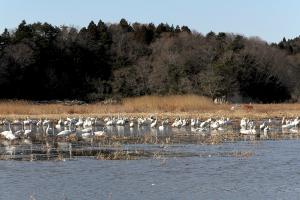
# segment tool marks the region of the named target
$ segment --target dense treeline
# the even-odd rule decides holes
[[[106,24],[100,20],[97,24],[92,21],[88,26],[79,30],[73,27],[57,27],[47,23],[40,23],[28,24],[24,21],[13,31],[4,30],[0,37],[0,98],[26,99],[35,100],[64,99],[77,99],[90,101],[124,97],[154,94],[162,95],[169,94],[196,94],[208,96],[214,98],[223,96],[234,101],[275,102],[298,100],[300,93],[298,79],[300,75],[300,38],[288,41],[284,40],[277,44],[269,44],[257,38],[247,38],[240,35],[210,32],[206,35],[191,31],[188,27],[171,26],[163,23],[158,25],[136,23],[130,24],[123,18],[118,24]]]

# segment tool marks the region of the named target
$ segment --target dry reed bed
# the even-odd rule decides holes
[[[142,116],[149,116],[149,114],[154,114],[161,118],[188,117],[198,117],[202,119],[210,117],[219,117],[223,116],[233,118],[249,117],[253,119],[269,118],[270,117],[294,117],[300,115],[300,104],[252,104],[253,108],[249,109],[243,105],[237,106],[232,111],[231,108],[235,105],[226,104],[218,105],[214,104],[212,100],[204,97],[193,95],[186,95],[182,96],[176,95],[171,96],[147,96],[124,99],[120,104],[108,105],[97,103],[82,105],[74,105],[70,106],[61,104],[37,104],[27,101],[4,101],[0,102],[0,118],[25,118],[28,116],[32,118],[42,118],[57,119],[61,117],[72,116],[76,117],[81,116],[96,116],[100,117],[109,116],[133,116],[137,117]]]

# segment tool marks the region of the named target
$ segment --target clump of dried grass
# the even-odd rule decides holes
[[[118,150],[120,151],[104,151],[100,152],[96,155],[96,159],[101,160],[135,160],[139,158],[142,154],[141,152],[137,153],[134,153],[122,150]]]

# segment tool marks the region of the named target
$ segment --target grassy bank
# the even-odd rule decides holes
[[[233,118],[249,117],[255,119],[273,117],[294,117],[300,115],[300,104],[253,104],[250,106],[246,105],[222,104],[220,105],[214,104],[212,100],[205,97],[191,95],[178,96],[166,96],[162,97],[158,96],[147,96],[124,99],[120,104],[106,104],[98,103],[79,105],[67,105],[55,103],[47,104],[38,104],[26,101],[0,101],[0,118],[25,118],[28,116],[32,118],[47,118],[52,119],[69,116],[97,116],[99,117],[115,115],[130,116],[147,116],[151,113],[160,117],[178,117],[176,116],[205,118],[212,117],[219,117],[223,116]]]

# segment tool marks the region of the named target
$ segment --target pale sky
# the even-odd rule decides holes
[[[29,23],[38,22],[47,22],[57,26],[64,25],[71,25],[77,27],[87,26],[92,19],[96,22],[100,20],[112,23],[119,22],[121,18],[125,18],[128,22],[133,23],[135,22],[160,24],[161,22],[176,25],[187,25],[192,29],[204,34],[210,31],[237,33],[247,36],[257,36],[269,42],[278,42],[284,37],[290,39],[300,35],[300,1],[298,0],[206,0],[105,0],[0,0],[0,31],[2,32],[5,28],[12,29],[17,27],[20,22],[24,19]]]

